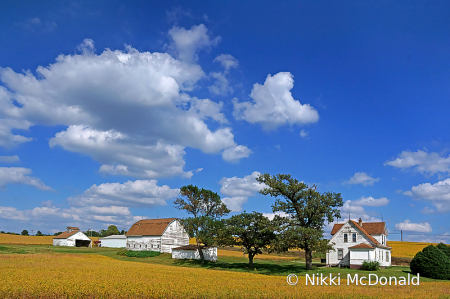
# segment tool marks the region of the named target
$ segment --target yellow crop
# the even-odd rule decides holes
[[[346,286],[344,281],[341,286],[305,286],[305,277],[300,277],[297,286],[288,286],[285,276],[270,276],[255,274],[170,266],[135,262],[119,261],[108,257],[95,255],[59,254],[9,255],[0,255],[0,298],[191,298],[350,298],[438,298],[450,295],[450,282],[421,282],[420,286]]]
[[[387,245],[392,247],[392,256],[397,257],[413,257],[415,256],[417,252],[421,251],[423,248],[432,244],[437,245],[436,243],[432,243],[412,242],[390,241],[386,243],[388,244]]]
[[[4,234],[0,234],[0,244],[8,244],[29,245],[52,245],[53,243],[53,237],[55,236],[28,236],[16,235]],[[93,237],[91,238],[94,242],[95,241],[99,239],[98,237]]]

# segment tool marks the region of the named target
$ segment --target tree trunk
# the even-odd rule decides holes
[[[197,249],[199,252],[200,257],[201,261],[201,263],[204,263],[205,261],[203,253],[199,240],[197,238]]]
[[[249,260],[249,268],[252,269],[253,269],[253,259],[254,255],[250,253],[248,254]]]
[[[305,256],[306,270],[311,270],[312,268],[312,250],[309,248],[305,248]]]

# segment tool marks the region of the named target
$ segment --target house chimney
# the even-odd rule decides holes
[[[362,228],[363,223],[362,225],[362,220],[360,217],[358,222],[359,226],[361,226]]]

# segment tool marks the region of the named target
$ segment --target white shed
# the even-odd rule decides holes
[[[194,259],[199,260],[200,258],[200,254],[197,245],[186,245],[188,246],[183,246],[175,248],[172,249],[172,258],[175,259]],[[217,260],[217,247],[202,247],[202,250],[205,260],[216,262]]]
[[[82,231],[80,231],[78,227],[67,227],[67,228],[66,232],[64,232],[58,235],[53,238],[53,246],[61,246],[82,247],[91,247],[91,239],[85,235]]]
[[[100,243],[99,242],[99,247],[121,248],[125,248],[126,246],[126,236],[124,235],[109,235],[111,236],[104,237],[99,239]]]
[[[137,251],[158,251],[164,253],[172,253],[172,248],[189,245],[189,236],[176,218],[166,218],[164,219],[153,219],[141,220],[132,225],[126,234],[127,238],[126,245],[127,245],[126,249]]]

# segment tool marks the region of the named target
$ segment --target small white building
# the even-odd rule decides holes
[[[53,238],[53,246],[61,246],[82,247],[91,247],[92,245],[92,240],[88,237],[81,231],[80,231],[78,227],[67,227],[67,228],[66,232],[64,232],[58,235]]]
[[[139,251],[156,251],[164,253],[172,253],[172,248],[189,245],[189,236],[180,223],[176,218],[166,218],[164,219],[153,219],[141,220],[132,225],[126,235],[126,248],[130,250]]]
[[[110,236],[99,238],[100,244],[99,242],[99,247],[119,248],[125,248],[126,246],[126,236],[124,235],[110,235]]]
[[[197,245],[187,245],[185,246],[177,247],[172,249],[172,258],[175,259],[193,259],[200,260],[200,254]],[[217,247],[203,247],[202,245],[202,250],[204,257],[204,259],[209,261],[216,262],[217,260]]]
[[[332,266],[344,266],[356,269],[360,269],[364,261],[378,261],[381,267],[387,267],[391,265],[391,247],[387,246],[386,242],[386,238],[388,234],[385,222],[375,222],[363,223],[361,219],[357,222],[350,220],[342,224],[335,224],[332,230],[329,242],[333,247],[335,251],[329,251],[326,255],[326,264]]]

